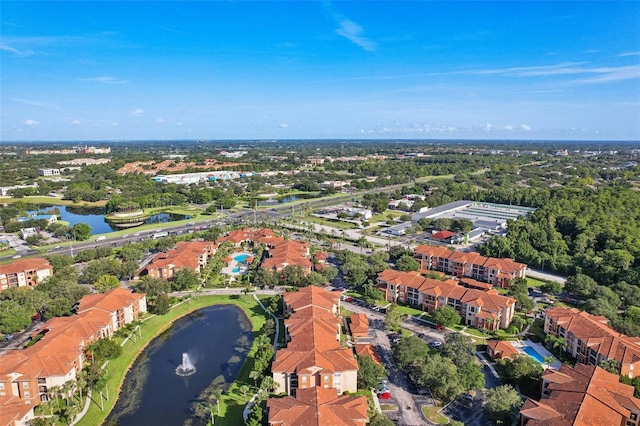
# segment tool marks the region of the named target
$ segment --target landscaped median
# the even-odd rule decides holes
[[[174,321],[196,310],[209,306],[225,304],[233,304],[241,308],[250,320],[254,334],[258,332],[266,320],[266,314],[259,306],[253,296],[200,296],[174,306],[166,315],[158,316],[152,316],[142,322],[140,327],[141,335],[136,341],[130,340],[124,345],[122,355],[115,359],[110,361],[107,367],[108,371],[108,378],[107,383],[109,400],[104,402],[104,412],[97,403],[91,403],[89,410],[77,424],[81,425],[93,425],[102,424],[113,407],[117,399],[119,390],[123,383],[125,375],[137,357],[148,344],[152,340],[172,325]],[[246,360],[234,382],[222,398],[220,404],[220,414],[216,416],[216,425],[242,425],[242,411],[246,402],[245,396],[241,394],[239,388],[244,384],[250,385],[249,374],[253,366],[253,354],[255,350],[255,341],[247,356]]]

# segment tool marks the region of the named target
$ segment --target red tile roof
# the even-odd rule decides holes
[[[445,240],[450,238],[454,236],[455,234],[456,233],[446,230],[442,230],[431,235],[431,238],[441,240]]]
[[[527,264],[516,262],[508,258],[499,259],[497,258],[485,257],[476,252],[467,252],[453,251],[441,246],[436,247],[432,246],[420,245],[414,249],[414,253],[425,256],[431,256],[441,258],[445,258],[459,263],[470,264],[475,264],[509,273],[515,273],[527,268]]]
[[[283,294],[283,298],[286,305],[290,307],[295,312],[299,312],[312,306],[323,309],[329,312],[334,312],[339,304],[340,296],[337,292],[331,292],[327,291],[323,288],[314,286],[307,286],[296,292],[288,292]]]
[[[589,426],[596,425],[624,425],[626,419],[630,418],[631,411],[640,412],[640,399],[634,398],[634,387],[619,382],[619,376],[608,372],[601,368],[593,365],[576,364],[574,368],[562,365],[558,371],[546,370],[543,374],[543,383],[548,382],[549,397],[538,402],[529,400],[524,404],[520,411],[528,426],[557,425]]]
[[[23,258],[4,265],[0,265],[0,274],[13,274],[31,271],[52,270],[50,263],[46,259],[42,258]]]
[[[361,313],[350,314],[350,323],[349,325],[352,336],[357,337],[364,337],[368,336],[368,332],[369,324],[368,319],[365,314]]]
[[[499,358],[504,359],[519,355],[520,353],[512,344],[507,341],[495,340],[489,340],[487,343],[487,347],[488,351],[492,354],[492,358],[496,359]]]
[[[269,425],[274,426],[365,426],[368,421],[366,397],[361,396],[357,397],[344,395],[338,396],[335,389],[326,389],[318,387],[313,387],[306,389],[298,389],[296,398],[289,396],[282,398],[272,398],[267,401],[267,405],[269,412]]]
[[[186,268],[198,270],[200,263],[200,257],[206,255],[206,257],[212,256],[218,246],[210,242],[201,242],[193,241],[191,242],[178,242],[173,249],[167,251],[167,252],[156,255],[153,260],[146,268],[147,271],[161,269],[171,265],[175,271]]]

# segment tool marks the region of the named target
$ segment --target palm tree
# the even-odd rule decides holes
[[[220,402],[222,395],[222,389],[218,388],[213,391],[213,392],[209,397],[210,401],[215,401],[215,403],[217,407],[217,414],[220,415]]]
[[[243,395],[243,399],[247,400],[246,399],[246,395],[249,390],[249,387],[246,385],[242,385],[239,389],[239,390]]]
[[[262,374],[258,371],[256,370],[254,370],[249,373],[249,378],[254,380],[254,386],[257,386],[257,380],[260,378]]]
[[[272,376],[265,376],[262,380],[261,382],[260,389],[268,395],[269,394],[274,391],[275,387],[275,382]]]

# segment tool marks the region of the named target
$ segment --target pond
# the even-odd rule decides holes
[[[271,198],[267,200],[258,201],[258,205],[265,206],[290,203],[297,200],[318,198],[318,194],[312,193],[303,193],[299,194],[282,196]]]
[[[115,421],[119,426],[138,425],[182,425],[186,422],[192,425],[207,424],[193,417],[193,403],[201,392],[210,385],[212,381],[230,383],[234,380],[245,360],[253,338],[251,323],[240,308],[232,305],[219,305],[201,309],[175,322],[172,327],[153,340],[138,357],[127,374],[121,391],[113,410],[106,421]],[[191,375],[183,377],[176,374],[176,368],[182,364],[183,352],[187,354],[196,371]]]
[[[46,212],[47,210],[57,208],[59,211],[59,219],[68,222],[72,226],[78,223],[85,223],[91,226],[92,234],[102,234],[122,229],[106,222],[104,216],[105,212],[105,208],[76,207],[61,205],[50,205],[42,206],[38,205],[38,210],[31,210],[27,212],[31,214],[39,212]],[[159,213],[148,218],[143,222],[145,224],[171,222],[174,221],[191,219],[192,216],[167,213]]]

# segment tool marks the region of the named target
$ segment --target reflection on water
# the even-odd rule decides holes
[[[188,420],[193,425],[204,424],[193,418],[194,412],[193,403],[204,390],[211,385],[213,380],[222,380],[227,385],[233,381],[246,357],[252,341],[251,324],[240,309],[231,305],[204,308],[179,320],[168,330],[152,341],[133,365],[127,375],[121,392],[114,408],[108,419],[116,421],[119,426],[136,425],[179,425]],[[182,361],[182,352],[186,352],[198,371],[189,377],[180,377],[175,374],[175,369]]]

